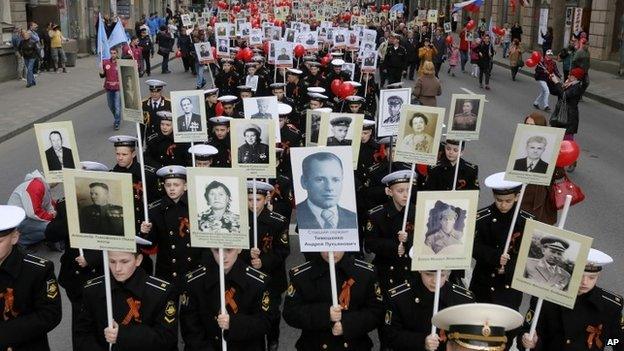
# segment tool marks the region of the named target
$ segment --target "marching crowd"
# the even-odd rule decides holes
[[[114,323],[108,326],[101,251],[70,249],[65,199],[51,200],[49,186],[41,175],[33,174],[14,192],[8,206],[0,206],[0,301],[4,303],[0,332],[0,350],[49,350],[47,335],[63,318],[71,318],[72,343],[75,350],[106,350],[110,342],[115,350],[177,350],[180,342],[186,350],[219,350],[224,339],[229,350],[280,350],[280,321],[300,330],[296,350],[370,350],[374,346],[369,333],[378,332],[381,350],[507,350],[512,346],[543,350],[603,350],[609,340],[623,340],[622,297],[596,286],[602,267],[612,262],[608,255],[592,249],[573,310],[545,301],[535,336],[528,335],[535,308],[535,298],[523,319],[518,312],[524,294],[510,287],[526,218],[533,218],[553,225],[558,217],[546,186],[529,186],[519,205],[520,183],[503,180],[499,172],[485,179],[495,201],[478,212],[473,251],[474,266],[469,283],[461,271],[441,271],[439,313],[433,316],[436,271],[411,271],[410,247],[423,244],[413,241],[415,199],[422,190],[480,190],[477,165],[462,159],[465,145],[456,140],[444,140],[439,147],[437,165],[410,170],[412,165],[391,161],[392,138],[377,139],[375,132],[380,88],[401,88],[403,76],[417,79],[411,103],[435,106],[442,89],[437,78],[445,60],[449,60],[448,74],[472,61],[480,84],[488,89],[494,49],[488,31],[462,29],[459,46],[454,44],[437,24],[409,29],[404,21],[368,26],[377,31],[378,75],[363,73],[354,51],[333,51],[329,42],[293,62],[296,68],[275,68],[268,60],[264,47],[249,47],[245,38],[232,38],[231,57],[221,57],[208,64],[198,57],[192,44],[207,42],[216,47],[213,28],[182,27],[180,14],[169,13],[165,19],[154,14],[139,23],[129,45],[110,49],[111,57],[102,62],[101,72],[116,130],[122,121],[117,59],[128,56],[137,60],[141,74],[151,75],[150,59],[155,52],[163,57],[162,73],[170,73],[167,60],[177,50],[186,70],[197,76],[196,89],[204,89],[210,80],[215,86],[203,91],[209,141],[193,145],[174,142],[172,108],[164,80],[147,79],[149,94],[142,102],[143,122],[140,136],[115,135],[108,138],[117,163],[112,169],[98,162],[81,162],[84,170],[132,174],[136,233],[152,244],[138,244],[136,253],[108,252]],[[334,252],[339,305],[333,305],[327,253],[305,253],[306,263],[286,269],[286,259],[295,248],[289,241],[290,224],[296,222],[290,148],[305,146],[306,111],[319,109],[365,115],[355,179],[360,252]],[[258,248],[253,245],[254,228],[250,228],[250,250],[223,249],[224,287],[219,286],[219,250],[191,247],[186,166],[231,168],[230,120],[243,117],[243,98],[277,96],[281,142],[277,143],[277,178],[248,182],[249,224],[257,213]],[[568,116],[565,136],[572,139],[579,125],[577,108],[587,70],[572,66],[563,80],[547,60],[554,55],[547,51],[539,66],[549,93],[566,98]],[[206,200],[215,199],[212,211],[201,216],[207,226],[227,226],[233,220],[226,206],[234,195],[217,183],[205,189]],[[116,214],[106,200],[110,189],[103,184],[90,184],[94,208],[80,221],[112,227]],[[42,240],[65,243],[57,282],[52,263],[23,250]],[[39,42],[32,30],[22,32],[21,53],[27,63],[30,84],[35,84],[31,69],[38,54],[27,51]],[[520,29],[516,23],[502,43],[511,60],[522,61],[514,37]],[[544,255],[561,256],[563,243],[543,238]],[[522,206],[509,250],[502,252],[516,207]],[[522,121],[527,124],[548,125],[548,117],[536,111]],[[71,316],[61,316],[61,285],[71,303]],[[333,87],[335,80],[353,85],[352,95],[344,96]],[[459,215],[450,208],[440,212],[440,222],[454,223]],[[543,279],[556,280],[562,274],[553,263]],[[143,215],[143,184],[147,192],[148,218]],[[226,311],[220,310],[220,289],[225,289]],[[144,141],[143,165],[139,162],[138,140]],[[353,77],[342,68],[355,61]],[[439,232],[446,239],[452,229],[442,226]],[[244,59],[237,53],[250,50],[254,55]],[[537,99],[535,106],[547,110],[548,105]],[[249,86],[250,77],[257,77],[257,85]],[[414,196],[408,201],[412,178]],[[34,218],[44,225],[29,226]],[[407,209],[407,226],[401,227]]]

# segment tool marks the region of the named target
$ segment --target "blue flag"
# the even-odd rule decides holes
[[[120,44],[124,43],[128,43],[128,40],[121,20],[118,20],[109,38],[108,39],[108,43],[109,47],[113,47]]]
[[[110,48],[107,37],[105,29],[104,21],[100,12],[99,17],[98,34],[97,51],[99,55],[101,61],[105,59],[110,59]]]

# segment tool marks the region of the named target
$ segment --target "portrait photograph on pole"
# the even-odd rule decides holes
[[[509,157],[505,174],[505,180],[516,181],[528,184],[542,185],[547,186],[551,184],[553,173],[556,167],[556,163],[561,143],[566,129],[523,124],[518,123]]]
[[[240,169],[193,168],[188,168],[187,174],[189,207],[189,217],[192,247],[226,248],[249,249],[249,234],[247,200],[246,172]]]
[[[239,168],[245,170],[247,178],[275,178],[276,172],[276,158],[274,129],[274,125],[273,121],[264,119],[260,120],[239,119],[235,119],[230,122],[230,130],[231,150],[236,150],[236,152],[232,152],[232,168]]]
[[[323,119],[328,119],[331,112],[331,108],[321,108],[319,109],[310,109],[306,110],[306,131],[308,131],[305,136],[306,140],[305,141],[305,146],[317,146],[319,141],[319,137],[321,124]]]
[[[364,116],[363,114],[341,113],[330,113],[327,118],[322,118],[319,133],[319,137],[318,146],[350,146],[352,151],[353,166],[356,170],[359,154]]]
[[[61,122],[52,122],[39,124],[35,124],[34,127],[39,153],[41,159],[43,172],[47,182],[52,183],[63,182],[63,176],[62,169],[66,168],[75,169],[79,162],[78,150],[74,132],[72,121],[63,121]]]
[[[63,172],[68,228],[70,235],[70,246],[74,248],[135,252],[135,222],[134,201],[132,185],[132,177],[130,173],[99,172],[64,169]]]
[[[122,111],[122,116],[123,120],[136,123],[143,123],[142,99],[140,89],[139,75],[137,65],[137,61],[131,59],[127,60],[122,59],[117,61],[118,75],[120,82],[120,91]]]
[[[172,123],[175,142],[202,142],[208,140],[206,115],[203,90],[188,90],[186,91],[172,91],[171,96],[172,116],[173,120]]]
[[[402,107],[404,105],[409,105],[411,100],[411,88],[402,88],[400,89],[388,89],[380,91],[379,104],[379,112],[377,120],[377,136],[380,137],[396,136],[398,133]]]
[[[420,191],[417,198],[413,242],[412,270],[442,270],[469,269],[471,264],[475,224],[478,205],[478,191],[474,190],[464,191]]]
[[[350,146],[337,146],[335,147],[299,147],[291,148],[291,162],[293,170],[293,178],[300,246],[302,252],[339,251],[359,251],[359,245],[357,216],[352,159],[352,152]]]
[[[261,97],[247,98],[243,99],[243,110],[245,119],[258,120],[272,120],[274,124],[275,138],[276,143],[281,141],[280,134],[278,102],[276,96],[267,96],[265,97]]]
[[[579,288],[593,239],[590,237],[542,223],[531,219],[526,222],[512,283],[512,288],[568,308],[573,309]]]
[[[445,108],[431,107],[419,105],[402,105],[401,114],[399,125],[399,130],[397,142],[395,160],[401,162],[434,165],[437,163],[437,155],[442,132],[442,123],[445,116]]]
[[[485,102],[485,95],[461,94],[453,94],[449,111],[449,117],[446,123],[447,127],[446,131],[448,139],[459,140],[479,140],[479,133],[483,117]]]

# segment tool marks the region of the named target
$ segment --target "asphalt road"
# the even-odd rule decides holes
[[[580,105],[581,122],[577,139],[582,149],[578,169],[570,176],[584,191],[587,197],[584,202],[571,208],[565,228],[594,238],[593,246],[612,255],[616,263],[604,271],[599,285],[617,292],[624,292],[624,280],[616,273],[624,260],[624,243],[621,239],[621,221],[622,209],[624,164],[621,150],[624,150],[624,136],[623,112],[586,98]],[[532,102],[537,94],[537,85],[532,78],[521,75],[518,82],[512,82],[507,70],[495,66],[490,91],[480,90],[477,81],[466,74],[459,73],[456,77],[448,77],[444,68],[440,75],[443,87],[443,94],[438,100],[438,106],[449,106],[452,93],[486,93],[487,102],[481,131],[480,140],[468,143],[465,155],[466,160],[479,165],[481,182],[489,174],[504,170],[507,160],[516,124],[522,122],[524,116],[533,111]],[[73,120],[81,160],[93,160],[114,166],[113,146],[106,139],[116,133],[112,128],[112,117],[106,104],[105,96],[100,96],[51,121]],[[0,185],[0,199],[7,199],[14,187],[18,185],[26,173],[41,167],[34,134],[32,129],[0,144],[0,162],[3,170]],[[69,303],[63,293],[64,313],[63,321],[49,336],[52,350],[69,350],[71,337]],[[170,66],[174,73],[169,75],[154,74],[152,78],[162,78],[168,82],[167,91],[193,89],[195,85],[194,77],[183,71],[179,60],[173,60]],[[293,350],[298,331],[284,325],[282,329],[281,349]],[[292,266],[304,260],[298,252],[297,238],[292,236],[292,253],[288,265]],[[58,253],[52,253],[42,247],[36,254],[53,260],[58,271]],[[485,206],[492,202],[491,193],[485,189],[481,191],[480,205]],[[125,122],[118,134],[135,134],[135,126]],[[55,196],[62,196],[62,190],[60,186],[54,189]],[[551,96],[551,108],[556,103]]]

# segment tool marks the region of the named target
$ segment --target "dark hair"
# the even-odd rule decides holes
[[[51,131],[49,134],[49,138],[54,134],[58,134],[62,141],[62,138],[63,140],[61,133],[59,131],[55,130]]]
[[[187,100],[192,104],[193,104],[192,99],[191,101],[190,97],[183,97],[180,101],[180,106],[182,106],[182,102],[185,100]]]
[[[89,183],[89,188],[100,187],[106,190],[107,191],[109,191],[109,188],[107,184],[100,182]]]
[[[140,39],[135,35],[134,34],[131,38],[131,40],[133,40],[138,39],[136,40]]]
[[[210,191],[215,190],[213,189],[223,188],[226,193],[229,197],[231,197],[231,193],[228,187],[224,184],[218,181],[213,181],[206,187],[205,191],[204,196],[206,200],[208,200],[208,196]]]
[[[422,118],[426,126],[428,123],[428,118],[423,114],[419,112],[416,112],[411,118],[409,122],[409,125],[411,128],[413,120],[417,118]]]
[[[311,168],[311,163],[314,161],[337,161],[342,171],[343,167],[342,162],[339,157],[332,153],[328,152],[319,152],[306,156],[302,162],[302,173],[304,177],[305,177]]]
[[[261,134],[256,128],[252,127],[249,127],[244,130],[243,134],[244,136],[247,132],[251,131],[255,133],[257,138],[259,138]]]

